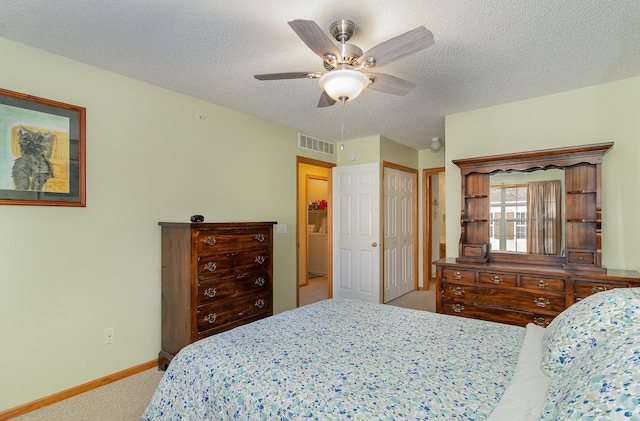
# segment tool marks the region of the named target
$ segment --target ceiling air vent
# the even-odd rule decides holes
[[[324,140],[322,140],[308,136],[299,133],[299,148],[307,149],[331,155],[335,155],[335,144]]]

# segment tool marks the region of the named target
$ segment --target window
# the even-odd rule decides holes
[[[516,239],[522,239],[526,240],[526,234],[527,226],[526,221],[527,219],[526,212],[518,212],[517,211],[515,220],[516,230]]]
[[[514,185],[492,186],[490,189],[490,241],[492,250],[497,251],[527,252],[527,185],[525,184]]]

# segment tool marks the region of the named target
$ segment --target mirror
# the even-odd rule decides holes
[[[492,253],[517,253],[561,256],[564,249],[565,189],[563,169],[541,170],[522,172],[515,171],[494,173],[490,175],[489,210],[489,244]],[[553,182],[557,184],[556,188],[546,182]]]

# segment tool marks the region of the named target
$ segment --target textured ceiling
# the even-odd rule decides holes
[[[276,0],[272,1],[256,0],[106,0],[0,0],[0,36],[294,128],[306,134],[334,141],[340,140],[340,105],[316,109],[321,91],[316,80],[257,81],[252,75],[259,73],[323,70],[321,61],[296,35],[286,22],[295,19],[311,19],[328,32],[331,23],[339,19],[353,20],[359,27],[351,42],[365,51],[381,42],[421,25],[434,33],[435,46],[380,68],[380,72],[391,74],[418,84],[408,96],[399,97],[371,90],[345,105],[344,140],[381,135],[417,149],[426,149],[432,136],[444,137],[445,115],[640,75],[640,0],[403,0],[397,3],[386,0]]]

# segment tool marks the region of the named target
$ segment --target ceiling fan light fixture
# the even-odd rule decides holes
[[[320,87],[333,99],[340,102],[342,97],[348,101],[354,99],[369,85],[369,80],[367,76],[360,72],[349,69],[339,69],[324,74],[319,80]]]

